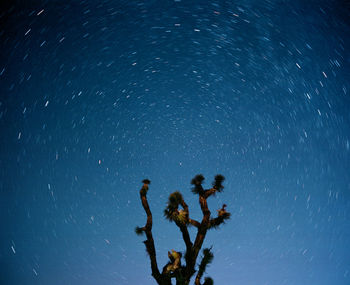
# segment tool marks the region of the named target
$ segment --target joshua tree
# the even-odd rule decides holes
[[[205,271],[206,267],[213,259],[213,255],[210,248],[204,249],[202,259],[196,271],[196,261],[204,241],[206,234],[209,229],[216,228],[230,218],[230,213],[225,210],[226,206],[225,204],[217,212],[217,217],[213,218],[207,204],[207,200],[210,196],[214,196],[218,192],[222,192],[224,177],[221,175],[216,175],[211,189],[204,189],[202,186],[204,179],[203,175],[199,174],[192,179],[191,184],[193,185],[192,192],[199,196],[199,201],[203,216],[202,221],[200,222],[190,218],[188,205],[185,202],[180,192],[175,192],[171,194],[164,212],[166,219],[176,224],[181,232],[186,248],[184,256],[185,264],[181,264],[182,253],[174,250],[168,252],[169,262],[163,267],[162,272],[159,271],[157,263],[156,253],[152,231],[152,214],[148,204],[147,195],[149,188],[150,180],[146,179],[142,181],[143,185],[140,191],[140,196],[143,207],[147,215],[147,221],[145,227],[136,227],[136,233],[140,235],[145,234],[147,239],[144,242],[151,264],[152,275],[158,284],[163,285],[171,285],[173,277],[176,281],[176,285],[188,285],[192,276],[197,272],[195,279],[195,285],[208,285],[213,284],[213,280],[209,277],[205,278],[204,283],[201,283],[201,279]],[[188,230],[188,226],[193,226],[197,229],[197,233],[194,243],[191,240]]]

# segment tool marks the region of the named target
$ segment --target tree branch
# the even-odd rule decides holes
[[[195,285],[201,285],[200,280],[202,277],[208,265],[209,264],[211,263],[213,259],[213,255],[211,251],[211,248],[205,248],[203,251],[203,255],[202,260],[199,266],[199,267],[195,280]]]
[[[204,191],[204,197],[207,198],[211,196],[211,195],[215,195],[218,192],[222,192],[222,191],[224,187],[222,184],[225,179],[223,175],[218,174],[218,175],[215,176],[214,181],[212,184],[213,186],[212,188]]]
[[[213,195],[215,195],[218,190],[219,189],[217,189],[213,187],[213,188],[205,190],[204,193],[204,195],[203,195],[206,199]]]
[[[213,228],[217,228],[219,226],[223,223],[230,218],[231,214],[230,213],[226,211],[226,204],[223,204],[222,208],[217,211],[218,212],[218,216],[216,218],[210,219],[209,228],[209,229]]]
[[[193,245],[189,235],[187,227],[187,223],[189,222],[189,210],[188,206],[185,202],[183,198],[180,203],[184,210],[186,217],[186,223],[182,224],[175,223],[179,226],[179,227],[182,233],[184,241],[186,245],[186,250],[189,251],[191,250],[192,246]]]
[[[200,224],[199,222],[190,218],[188,220],[190,224],[198,228],[199,228]]]
[[[190,266],[194,266],[200,250],[203,244],[207,231],[210,227],[210,219],[211,213],[208,207],[207,198],[213,195],[217,192],[221,192],[223,188],[222,182],[225,180],[224,176],[220,175],[216,175],[213,184],[212,182],[213,187],[207,190],[203,190],[202,183],[204,179],[203,175],[199,174],[192,179],[191,184],[195,186],[192,188],[192,192],[199,195],[199,201],[203,215],[202,221],[198,229],[195,241],[193,246]]]
[[[181,201],[181,204],[184,210],[187,214],[187,219],[188,223],[189,223],[194,226],[198,228],[200,225],[200,223],[199,222],[195,220],[190,218],[189,215],[189,210],[188,206],[185,202],[183,198]]]
[[[152,232],[152,214],[148,204],[147,197],[148,186],[150,183],[150,181],[146,179],[142,181],[144,183],[140,191],[140,196],[142,204],[143,207],[147,215],[147,221],[145,226],[141,228],[136,228],[140,231],[144,231],[146,235],[147,239],[147,240],[144,241],[145,246],[150,258],[151,265],[152,275],[160,285],[162,281],[162,277],[159,271],[157,263],[156,254]]]
[[[195,267],[196,260],[198,256],[200,250],[203,244],[209,225],[210,217],[211,213],[208,207],[206,198],[204,197],[204,193],[201,194],[203,195],[199,194],[199,201],[203,215],[202,221],[198,229],[196,237],[189,260],[188,264],[187,265],[188,270],[190,270]]]

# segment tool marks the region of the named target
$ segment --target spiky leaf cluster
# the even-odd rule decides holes
[[[204,191],[202,185],[203,182],[205,178],[204,177],[202,174],[198,174],[191,180],[191,184],[195,186],[192,188],[192,192],[195,194],[202,194]]]
[[[214,283],[213,279],[209,277],[206,277],[204,282],[203,285],[213,285]]]
[[[140,194],[144,196],[147,194],[149,187],[148,189],[148,185],[152,182],[148,179],[145,179],[141,181],[144,183],[144,184],[140,191]]]
[[[143,228],[139,227],[136,227],[135,229],[135,233],[138,235],[143,235],[144,231]]]
[[[214,256],[213,255],[210,248],[206,248],[204,249],[203,250],[203,257],[201,262],[199,266],[198,273],[198,274],[202,275],[205,272],[207,265],[211,263],[213,259]]]
[[[177,191],[175,192],[174,192],[169,196],[168,205],[173,208],[178,208],[179,204],[181,204],[181,203],[183,199],[183,197],[181,193]]]
[[[230,219],[231,214],[227,212],[224,213],[220,215],[216,218],[211,220],[210,223],[210,227],[208,228],[213,229],[211,228],[217,229],[220,225],[225,223],[226,220]]]
[[[177,221],[182,224],[187,224],[188,222],[188,213],[184,210],[180,210],[179,209],[178,214],[176,217],[176,221]]]
[[[191,181],[192,186],[193,185],[202,184],[205,179],[203,175],[201,174],[196,175]]]
[[[187,214],[185,211],[181,210],[179,211],[178,209],[181,204],[183,200],[183,195],[179,192],[177,191],[172,193],[169,197],[167,206],[165,210],[164,211],[164,215],[168,220],[173,221],[177,221],[181,223],[187,223]]]
[[[226,211],[226,204],[223,204],[222,208],[217,211],[218,213],[218,217],[210,220],[209,227],[210,228],[218,228],[221,224],[225,223],[225,221],[229,219],[231,215],[230,213]]]
[[[214,181],[212,184],[215,189],[217,189],[218,192],[221,192],[223,190],[224,186],[222,184],[225,179],[225,177],[223,175],[219,174],[215,176]]]

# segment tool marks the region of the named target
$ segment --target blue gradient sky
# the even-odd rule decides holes
[[[135,235],[134,228],[145,224],[146,219],[138,194],[143,177],[152,181],[148,197],[154,217],[154,233],[160,269],[167,261],[167,250],[184,251],[184,245],[177,227],[164,220],[162,214],[169,194],[177,189],[182,192],[194,218],[201,219],[197,197],[190,192],[190,180],[195,174],[203,173],[208,187],[216,173],[226,176],[225,192],[209,200],[212,213],[225,202],[233,216],[226,225],[208,234],[204,246],[213,246],[214,260],[207,272],[217,284],[264,285],[343,285],[350,284],[350,109],[349,5],[344,1],[280,1],[254,0],[232,1],[16,1],[2,6],[0,16],[0,273],[0,283],[5,285],[20,284],[92,284],[154,284],[142,238]]]

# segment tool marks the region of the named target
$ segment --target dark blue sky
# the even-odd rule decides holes
[[[160,268],[167,263],[167,250],[185,251],[178,227],[164,220],[162,214],[169,194],[177,189],[182,192],[194,218],[201,219],[197,197],[190,192],[190,180],[195,174],[202,173],[208,186],[217,172],[226,176],[225,192],[210,200],[209,205],[214,213],[225,201],[233,217],[225,226],[208,234],[204,246],[213,246],[214,260],[207,271],[217,284],[268,285],[332,284],[345,285],[350,283],[350,107],[349,4],[344,1],[280,1],[276,0],[208,1],[13,1],[1,7],[0,15],[0,284],[86,284],[154,284],[142,238],[135,235],[134,228],[145,224],[146,219],[138,194],[143,177],[152,181],[148,197],[154,217],[154,234]]]

